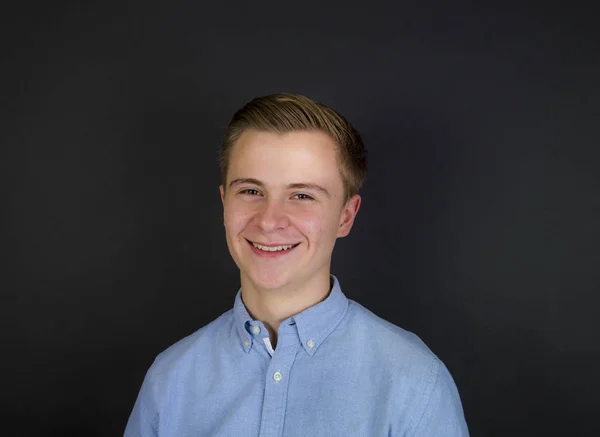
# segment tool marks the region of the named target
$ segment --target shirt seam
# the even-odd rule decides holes
[[[440,374],[440,361],[436,358],[434,362],[436,364],[435,373],[435,378],[428,396],[423,409],[421,413],[418,421],[411,436],[415,436],[415,435],[419,428],[422,422],[426,412],[430,404],[436,387],[439,380]]]
[[[144,392],[141,398],[144,408],[152,414],[151,419],[149,422],[150,425],[154,434],[154,435],[158,435],[158,420],[159,412],[157,411],[152,412],[152,411],[149,407],[147,397],[151,395],[154,384],[153,380],[154,378],[154,373],[149,375],[148,382],[147,386],[143,388]]]

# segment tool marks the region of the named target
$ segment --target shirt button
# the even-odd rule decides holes
[[[244,340],[243,344],[246,349],[248,348],[250,344],[249,340]]]
[[[307,345],[309,349],[313,349],[315,346],[315,342],[313,340],[309,340],[307,343]]]
[[[260,334],[260,330],[261,331],[259,326],[253,326],[252,328],[252,332],[257,335]]]
[[[281,381],[281,380],[283,377],[281,373],[279,372],[275,372],[273,376],[273,379],[277,382]]]

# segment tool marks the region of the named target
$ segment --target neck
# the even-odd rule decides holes
[[[241,288],[242,300],[248,312],[253,319],[263,322],[268,331],[273,348],[276,348],[278,328],[281,322],[321,302],[327,298],[331,290],[329,268],[327,270],[313,276],[310,280],[300,284],[289,284],[288,286],[276,289],[268,289],[260,288],[245,275],[241,274]]]

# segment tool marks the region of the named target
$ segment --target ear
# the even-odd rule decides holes
[[[338,238],[347,236],[349,234],[354,222],[354,220],[359,210],[361,203],[361,199],[360,195],[356,194],[349,199],[346,203],[342,211],[337,236]]]
[[[223,212],[224,214],[224,209],[225,193],[223,185],[220,185],[219,187],[220,195],[223,207]],[[225,227],[225,218],[223,214],[223,224]]]

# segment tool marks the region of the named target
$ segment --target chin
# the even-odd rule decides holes
[[[264,289],[278,289],[283,287],[289,283],[290,275],[288,272],[265,272],[256,271],[246,275],[247,277],[254,285],[256,287]]]

